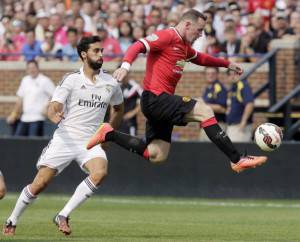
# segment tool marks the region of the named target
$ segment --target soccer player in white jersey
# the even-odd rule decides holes
[[[0,199],[1,199],[5,196],[6,192],[6,188],[4,178],[2,173],[0,169]]]
[[[24,210],[36,199],[38,194],[46,188],[55,175],[57,175],[70,164],[72,160],[76,160],[79,166],[89,174],[77,187],[74,193],[63,209],[54,217],[54,222],[62,233],[68,236],[71,232],[68,221],[70,213],[95,192],[107,173],[107,168],[108,164],[105,152],[99,145],[90,150],[86,150],[86,145],[89,139],[97,129],[99,123],[103,122],[106,111],[109,104],[113,107],[113,113],[110,122],[111,125],[117,127],[121,121],[123,114],[123,96],[119,85],[115,79],[110,75],[102,71],[101,67],[103,62],[102,55],[103,50],[101,39],[97,36],[82,38],[77,47],[78,53],[83,62],[83,67],[78,71],[65,76],[56,89],[48,109],[48,116],[51,121],[59,125],[55,132],[52,139],[44,149],[37,163],[38,172],[32,183],[26,186],[18,199],[14,209],[4,225],[3,234],[8,235],[14,235],[17,223]]]

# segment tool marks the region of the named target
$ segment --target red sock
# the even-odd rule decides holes
[[[201,122],[200,125],[201,128],[204,128],[212,125],[217,124],[217,121],[215,117],[211,117],[213,118],[210,118]]]

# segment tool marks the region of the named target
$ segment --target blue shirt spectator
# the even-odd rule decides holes
[[[220,105],[226,109],[227,105],[227,95],[228,93],[225,87],[219,80],[214,80],[213,83],[206,88],[202,97],[205,102],[209,104],[215,104]],[[221,113],[215,112],[215,116],[216,118],[220,123],[220,121],[225,122],[226,120],[226,118],[225,113]]]
[[[230,92],[231,102],[231,106],[230,111],[227,116],[227,122],[229,125],[232,124],[239,124],[241,121],[244,112],[245,106],[249,103],[253,103],[254,99],[254,97],[251,88],[248,83],[246,79],[242,81],[240,80],[234,83],[233,82]],[[252,121],[252,115],[250,115],[247,121],[248,124],[253,122]]]
[[[22,49],[22,53],[26,61],[30,61],[35,59],[42,54],[41,46],[41,42],[37,41],[35,38],[35,34],[34,30],[28,30],[26,33],[26,42],[23,47]]]
[[[77,29],[73,28],[69,28],[67,31],[68,44],[64,46],[62,51],[65,61],[66,59],[73,62],[79,61],[78,60],[79,56],[78,55],[77,49],[78,37],[78,33]]]

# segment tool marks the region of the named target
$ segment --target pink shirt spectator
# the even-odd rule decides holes
[[[15,45],[18,49],[19,50],[21,50],[26,41],[26,38],[24,33],[22,33],[17,35],[16,35],[12,37],[12,39]]]
[[[110,61],[116,58],[117,57],[122,57],[122,51],[119,43],[115,38],[111,37],[108,37],[104,40],[103,45],[104,50],[103,52],[104,56],[103,60],[106,61]]]
[[[68,44],[68,41],[66,31],[62,26],[61,28],[59,28],[56,32],[55,30],[54,37],[55,43],[58,43],[64,46],[64,45]]]

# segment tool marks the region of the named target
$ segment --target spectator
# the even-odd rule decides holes
[[[268,32],[264,30],[263,23],[263,21],[259,16],[254,19],[254,24],[252,25],[250,24],[247,28],[247,32],[251,37],[252,40],[251,45],[255,53],[264,53],[268,52],[269,48],[269,44],[272,39],[272,35]]]
[[[133,29],[133,41],[136,41],[144,37],[145,37],[145,31],[143,27],[138,25],[136,25]]]
[[[230,105],[227,116],[227,133],[230,139],[234,142],[250,142],[252,137],[252,115],[254,108],[254,97],[251,88],[246,80],[242,81],[238,79],[238,76],[231,71],[227,71],[229,83],[232,83],[230,91],[230,101],[231,99]]]
[[[104,49],[103,54],[103,58],[104,62],[110,61],[119,62],[121,61],[122,56],[122,52],[119,41],[114,38],[109,36],[108,33],[107,29],[102,25],[98,25],[97,28],[97,32],[101,39],[103,39],[103,47]]]
[[[120,31],[120,35],[119,40],[121,49],[123,53],[125,53],[129,46],[133,43],[133,39],[132,34],[133,30],[131,25],[130,22],[126,21],[124,21],[120,23],[120,28],[119,26]]]
[[[238,38],[234,28],[230,27],[228,28],[226,28],[224,33],[225,35],[225,41],[221,46],[221,52],[226,54],[230,56],[237,54],[240,52],[241,42]],[[235,57],[230,57],[230,61],[234,61]]]
[[[41,42],[45,40],[45,32],[49,30],[50,23],[49,14],[43,11],[41,11],[37,13],[36,17],[38,21],[37,26],[36,24],[35,31],[36,39]]]
[[[275,16],[276,25],[272,27],[275,27],[273,31],[273,38],[281,38],[285,35],[290,35],[294,34],[292,29],[288,26],[288,20],[286,14],[282,12],[277,12]]]
[[[59,43],[55,43],[54,41],[54,37],[53,32],[52,32],[48,30],[48,31],[45,32],[45,39],[42,43],[41,45],[42,55],[45,59],[46,61],[58,59],[62,60],[62,50],[63,46]]]
[[[137,135],[138,126],[137,121],[137,116],[141,109],[140,106],[140,97],[143,91],[140,85],[135,81],[126,77],[122,82],[121,88],[123,93],[124,101],[124,114],[122,122],[119,128],[120,131],[131,135]]]
[[[107,23],[106,27],[107,31],[111,34],[109,35],[115,38],[118,39],[120,35],[118,26],[119,22],[118,15],[115,13],[111,13],[109,16],[108,20],[107,18]]]
[[[17,101],[13,110],[11,114],[8,116],[7,121],[10,124],[14,124],[20,116],[20,121],[17,127],[15,135],[18,136],[43,136],[43,130],[44,122],[46,118],[46,109],[49,101],[54,91],[55,87],[52,81],[47,77],[39,72],[38,64],[35,60],[27,61],[27,69],[28,75],[23,78],[17,92]]]
[[[211,107],[215,114],[215,116],[219,124],[223,130],[226,130],[226,118],[227,96],[227,91],[224,85],[220,82],[219,77],[219,69],[216,67],[206,67],[205,70],[205,74],[206,82],[207,86],[204,92],[202,97],[205,102]],[[201,129],[199,139],[202,141],[209,141],[209,139],[203,129]]]
[[[42,52],[41,47],[41,42],[36,40],[35,37],[35,33],[33,29],[29,29],[26,33],[26,41],[22,49],[23,58],[27,61],[33,60],[40,56],[41,56]]]
[[[215,35],[211,34],[209,34],[208,36],[207,34],[205,45],[203,51],[204,52],[211,55],[215,55],[221,52],[221,46],[217,39]]]
[[[79,40],[84,37],[92,36],[92,33],[90,32],[86,32],[84,29],[84,24],[85,26],[84,20],[81,16],[77,16],[75,19],[75,27],[77,30],[78,38]]]
[[[68,44],[64,46],[62,50],[64,59],[69,61],[74,62],[78,61],[79,56],[78,55],[77,48],[78,40],[79,42],[77,30],[74,28],[69,28],[67,32]]]
[[[4,36],[4,42],[1,47],[0,49],[0,53],[2,54],[0,57],[1,60],[8,61],[16,61],[20,59],[20,49],[15,44],[12,39],[10,34],[9,33],[5,33]]]
[[[15,46],[16,46],[18,50],[21,50],[26,41],[25,33],[23,32],[24,24],[22,21],[18,20],[14,20],[13,22],[12,20],[12,41],[13,41]]]
[[[63,25],[62,21],[62,17],[58,14],[52,14],[50,18],[50,29],[54,34],[54,39],[55,43],[59,43],[64,46],[65,45],[67,44],[67,38],[66,31]]]

